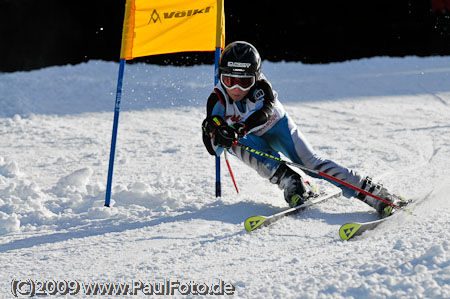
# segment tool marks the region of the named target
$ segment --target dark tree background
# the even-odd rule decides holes
[[[259,0],[237,1],[225,0],[226,26],[226,43],[236,40],[247,40],[256,46],[264,59],[275,61],[300,61],[304,63],[325,63],[377,56],[396,56],[415,55],[419,56],[440,55],[450,55],[450,7],[449,0],[378,0],[369,2],[355,1],[277,1]],[[118,61],[120,49],[125,0],[0,0],[0,71],[7,72],[40,68],[53,65],[75,64],[93,59]],[[141,58],[130,61],[163,64],[188,65],[203,63],[213,63],[213,53],[182,53]]]

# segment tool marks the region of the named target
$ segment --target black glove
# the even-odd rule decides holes
[[[239,139],[245,136],[247,132],[246,129],[246,127],[244,123],[236,123],[232,125],[229,126],[233,127]]]
[[[203,133],[209,136],[212,139],[217,128],[223,125],[226,125],[225,119],[224,121],[223,118],[217,115],[212,115],[214,116],[208,117],[203,121],[202,126]]]
[[[204,133],[208,135],[213,140],[213,144],[220,147],[229,148],[236,143],[239,138],[235,128],[229,125],[224,121],[222,117],[215,115],[208,118],[203,121],[202,126]]]
[[[215,132],[214,141],[214,145],[221,146],[219,147],[229,148],[237,143],[238,139],[238,137],[234,129],[230,126],[226,124],[217,128]]]
[[[212,130],[215,130],[213,126],[209,124],[212,120],[211,118],[207,118],[203,121],[202,126],[202,132],[203,130],[202,139],[203,143],[209,154],[215,156],[217,155],[214,149],[212,143],[212,139],[211,141],[213,135]]]
[[[221,136],[215,141],[215,145],[219,144],[221,146],[227,148],[236,145],[239,139],[243,138],[246,134],[247,133],[245,124],[243,123],[234,123],[236,124],[229,125],[219,126],[217,130],[217,136]]]

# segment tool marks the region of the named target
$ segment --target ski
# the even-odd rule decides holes
[[[391,217],[387,217],[385,218],[379,219],[374,221],[364,222],[350,222],[345,224],[340,227],[339,231],[339,235],[342,240],[348,240],[356,236],[358,236],[365,232],[365,231],[372,230],[385,221]]]
[[[391,216],[373,221],[365,222],[350,222],[345,224],[340,227],[339,231],[339,235],[342,240],[348,240],[354,237],[358,236],[367,231],[372,230],[393,216],[400,214],[400,211],[407,213],[407,215],[413,215],[410,204],[406,207],[404,207],[396,211],[396,213]]]
[[[268,216],[252,216],[246,219],[244,223],[244,226],[247,231],[251,231],[267,226],[280,219],[286,216],[296,214],[315,204],[325,201],[332,198],[338,197],[342,195],[342,191],[340,190],[335,192],[327,194],[328,193],[323,193],[317,197],[310,199],[303,204],[296,207],[287,209],[275,214]]]
[[[396,217],[396,215],[400,214],[400,210],[408,215],[412,215],[416,214],[413,211],[415,206],[421,202],[427,199],[432,195],[433,191],[429,191],[426,195],[417,199],[411,200],[409,204],[400,209],[397,210],[396,213],[388,217],[373,221],[365,222],[350,222],[345,224],[340,227],[339,231],[339,235],[342,240],[348,240],[354,237],[358,236],[367,231],[374,229],[385,221],[389,219],[393,216]]]

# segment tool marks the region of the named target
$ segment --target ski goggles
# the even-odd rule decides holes
[[[220,79],[222,84],[228,89],[232,89],[237,87],[243,91],[246,91],[250,89],[255,83],[255,76],[251,75],[247,75],[227,74],[221,74]]]

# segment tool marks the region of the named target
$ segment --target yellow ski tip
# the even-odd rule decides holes
[[[357,232],[361,225],[357,223],[348,223],[341,226],[341,227],[339,231],[339,235],[342,240],[348,240]]]
[[[253,216],[248,218],[247,218],[244,223],[244,226],[247,231],[252,231],[259,227],[259,226],[267,220],[267,217],[261,216]]]

